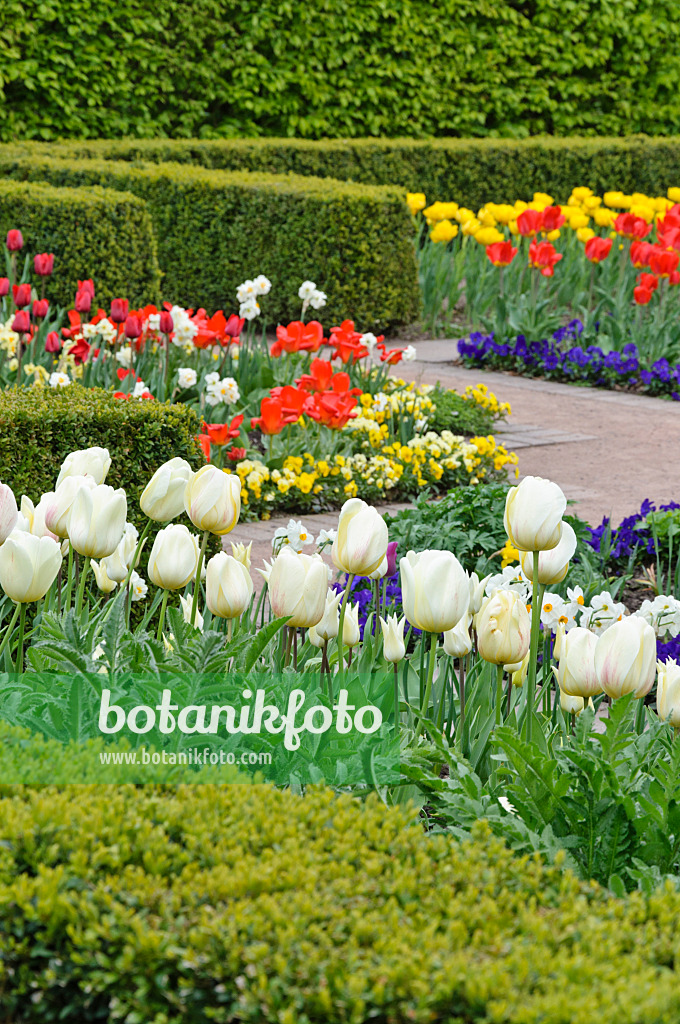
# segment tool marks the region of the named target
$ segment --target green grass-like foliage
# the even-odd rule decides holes
[[[153,226],[146,204],[130,192],[97,187],[61,188],[38,182],[21,182],[0,180],[0,240],[12,228],[20,228],[24,239],[24,252],[32,258],[36,253],[51,252],[56,254],[54,273],[47,285],[47,295],[53,304],[71,306],[80,280],[95,277],[96,303],[108,304],[113,297],[127,295],[133,304],[158,301],[160,276]]]
[[[147,164],[22,156],[22,151],[6,147],[0,155],[0,173],[17,179],[44,180],[60,186],[99,185],[132,192],[147,203],[157,236],[163,296],[186,306],[233,310],[236,303],[235,290],[242,281],[263,272],[272,282],[272,292],[261,301],[268,322],[298,318],[301,304],[297,291],[303,280],[312,279],[329,297],[321,319],[328,325],[351,317],[364,330],[414,321],[420,306],[412,222],[399,188],[290,175],[273,175],[243,171],[216,171],[179,163]]]
[[[673,969],[680,897],[672,891],[621,900],[557,867],[545,867],[534,857],[516,858],[481,825],[473,840],[458,845],[445,836],[427,837],[409,823],[410,810],[388,809],[371,796],[365,803],[318,788],[301,797],[266,786],[205,786],[168,787],[94,786],[5,789],[0,802],[0,999],[5,1017],[17,1024],[127,1020],[171,1024],[317,1022],[411,1021],[417,1024],[434,1021],[574,1024],[595,1019],[603,1024],[669,1024],[680,1015],[680,994]]]

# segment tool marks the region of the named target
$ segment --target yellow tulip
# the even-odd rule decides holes
[[[630,212],[636,217],[643,218],[647,223],[651,223],[654,220],[655,212],[654,208],[647,203],[643,204],[638,203],[631,205]]]
[[[473,218],[466,221],[462,226],[462,230],[464,235],[475,235],[481,225],[477,218],[473,217]]]
[[[572,198],[573,198],[580,202],[585,200],[593,195],[593,190],[584,186],[580,186],[582,187],[577,187],[572,190]]]
[[[598,227],[610,227],[613,223],[617,215],[615,211],[607,208],[598,208],[593,211],[592,215],[594,221]]]
[[[552,242],[556,240],[560,237],[560,232],[559,228],[547,233],[546,237],[548,241]]]
[[[667,192],[668,199],[674,203],[680,202],[680,188],[676,187],[670,187]]]
[[[604,202],[606,206],[614,208],[625,208],[628,204],[625,195],[620,191],[610,191],[604,193]]]
[[[423,210],[425,216],[430,220],[436,222],[455,216],[458,210],[458,204],[454,202],[450,202],[446,203],[438,201]]]
[[[496,223],[496,220],[493,214],[488,207],[483,207],[478,211],[477,218],[484,227],[495,227]]]
[[[585,244],[586,242],[595,236],[595,232],[591,228],[587,227],[582,227],[577,230],[577,237],[579,241]]]
[[[406,202],[412,215],[415,216],[417,212],[424,209],[426,205],[426,198],[424,193],[407,193],[406,198]]]
[[[444,219],[435,224],[430,233],[430,240],[435,243],[442,242],[447,243],[457,236],[459,231],[458,225],[452,224],[450,220]]]
[[[589,223],[589,215],[582,213],[573,213],[570,218],[570,222],[569,226],[574,230],[578,230],[580,228],[587,227]]]
[[[474,233],[476,241],[485,246],[495,243],[505,241],[505,236],[496,227],[483,226]]]

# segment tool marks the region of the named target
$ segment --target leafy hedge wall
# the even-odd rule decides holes
[[[672,0],[584,0],[568,3],[557,0],[444,0],[430,4],[417,0],[394,0],[348,5],[342,0],[320,0],[311,7],[298,0],[117,0],[3,0],[0,11],[0,138],[249,135],[323,137],[450,135],[523,137],[534,134],[668,134],[680,131],[680,57],[677,6]]]
[[[244,171],[224,172],[175,163],[152,164],[54,159],[23,155],[7,146],[0,151],[0,174],[19,179],[44,180],[60,186],[99,184],[130,191],[146,201],[154,224],[163,276],[162,294],[174,302],[193,307],[233,309],[236,288],[244,280],[262,272],[272,280],[272,291],[264,300],[268,322],[299,316],[298,287],[310,277],[329,297],[322,315],[325,325],[352,317],[364,330],[415,321],[419,307],[419,293],[412,223],[400,188],[349,183],[311,177],[258,174]]]
[[[670,1024],[680,1018],[680,992],[674,967],[680,911],[680,895],[672,891],[620,900],[558,868],[544,868],[537,859],[515,858],[480,825],[474,841],[458,845],[447,836],[425,837],[419,827],[408,827],[408,812],[318,789],[302,797],[267,786],[94,786],[0,789],[0,1002],[4,1018],[16,1024],[117,1021],[171,1024],[288,1024],[304,1021],[327,1024],[454,1021],[458,1024]]]
[[[43,252],[56,252],[54,275],[49,281],[48,295],[52,303],[72,306],[78,281],[96,275],[96,301],[105,304],[117,295],[127,295],[134,304],[158,301],[160,276],[154,232],[146,203],[130,193],[97,187],[59,188],[46,184],[0,181],[0,240],[10,228],[21,228],[25,244],[24,252],[31,256]]]

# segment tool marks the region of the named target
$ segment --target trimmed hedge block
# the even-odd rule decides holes
[[[78,280],[95,277],[96,302],[106,305],[115,296],[126,295],[135,304],[158,301],[160,274],[152,222],[145,202],[128,191],[117,191],[100,187],[62,188],[43,183],[0,180],[0,237],[3,241],[9,228],[21,228],[25,244],[24,252],[32,256],[41,252],[55,252],[55,269],[48,286],[48,296],[53,304],[72,306]]]
[[[165,297],[185,306],[234,309],[236,289],[242,281],[263,272],[272,282],[272,291],[264,300],[268,322],[299,317],[298,287],[307,278],[328,294],[328,305],[321,313],[326,326],[350,317],[365,331],[415,321],[420,302],[412,222],[399,187],[356,184],[312,177],[211,170],[179,163],[141,164],[101,160],[49,159],[7,147],[0,150],[0,174],[23,180],[46,180],[58,186],[100,185],[132,192],[147,202],[157,236]]]

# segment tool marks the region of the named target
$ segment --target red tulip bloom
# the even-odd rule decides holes
[[[323,342],[323,327],[318,321],[311,321],[307,324],[294,320],[285,327],[280,325],[276,329],[277,340],[272,347],[271,352],[272,356],[279,357],[284,351],[289,354],[304,351],[317,352]]]
[[[83,281],[78,280],[78,291],[84,291],[89,292],[93,299],[95,294],[95,290],[94,283],[92,279],[88,279]]]
[[[403,359],[403,350],[397,349],[386,350],[384,343],[377,343],[377,349],[381,351],[380,361],[389,365],[396,365]]]
[[[18,334],[27,333],[30,331],[30,317],[28,311],[24,310],[18,310],[13,319],[11,327],[12,331]]]
[[[231,423],[217,424],[204,424],[204,428],[212,444],[219,446],[225,445],[239,436],[241,425],[244,419],[244,415],[240,414],[232,419]]]
[[[652,273],[640,273],[637,278],[637,283],[641,286],[652,292],[653,292],[658,288],[659,282],[658,278]]]
[[[530,243],[529,254],[529,263],[531,267],[538,269],[543,276],[550,277],[554,276],[554,265],[563,258],[562,254],[557,253],[552,244],[546,241],[539,243],[535,240]]]
[[[14,285],[12,289],[14,301],[17,308],[28,306],[31,302],[31,286],[27,283],[18,285]]]
[[[232,448],[226,452],[226,456],[230,461],[235,462],[241,461],[245,458],[246,454],[246,448]]]
[[[79,290],[76,295],[74,304],[75,310],[79,313],[89,313],[92,303],[92,296],[90,292],[86,290]]]
[[[45,345],[45,351],[52,353],[56,353],[61,350],[62,344],[57,332],[53,331],[47,334]]]
[[[261,400],[260,417],[252,417],[251,422],[251,427],[258,427],[263,434],[271,435],[280,433],[284,426],[295,421],[300,417],[294,413],[286,415],[282,402],[279,398],[266,397]]]
[[[10,283],[8,278],[4,277],[5,278],[0,278],[0,299],[8,295],[10,287]]]
[[[653,292],[643,286],[638,286],[634,288],[634,299],[636,304],[640,305],[644,305],[650,302],[653,294]]]
[[[330,386],[330,390],[336,393],[349,393],[353,395],[360,395],[363,389],[359,387],[351,388],[351,380],[349,374],[345,372],[339,372],[334,374]]]
[[[131,340],[139,338],[142,333],[141,323],[139,317],[135,314],[131,314],[126,317],[124,331],[126,337]]]
[[[311,418],[323,424],[331,429],[342,429],[350,419],[357,415],[356,404],[357,400],[355,396],[347,392],[341,393],[327,392],[323,394],[317,393],[309,395],[305,403],[304,411]]]
[[[680,283],[680,273],[676,270],[671,273],[668,279],[670,285],[674,286]]]
[[[510,241],[491,243],[486,246],[486,254],[491,263],[495,266],[500,267],[508,266],[512,262],[518,251],[517,247],[513,247]]]
[[[230,343],[226,341],[227,337],[233,341],[238,341],[245,325],[245,318],[241,318],[235,314],[231,314],[226,323],[224,329],[225,339],[223,339],[223,343]]]
[[[207,462],[210,463],[211,459],[211,440],[208,434],[200,433],[195,438],[202,449]]]
[[[619,214],[614,221],[614,228],[619,234],[632,239],[640,240],[647,236],[652,228],[643,218],[637,218],[632,213],[628,212]]]
[[[660,225],[657,225],[657,233],[658,243],[662,248],[680,251],[680,226],[669,225],[662,229]]]
[[[43,253],[41,254],[36,254],[34,258],[34,268],[35,272],[38,276],[45,277],[49,276],[53,273],[54,265],[54,254]]]
[[[48,315],[49,309],[49,302],[45,299],[38,300],[35,300],[32,305],[32,314],[35,319],[43,319]]]
[[[81,338],[69,349],[68,354],[74,356],[76,364],[78,365],[86,362],[90,355],[91,347],[88,342]]]
[[[174,331],[174,323],[172,315],[169,311],[163,310],[160,314],[159,330],[162,334],[169,335]]]
[[[593,263],[599,263],[608,257],[612,247],[612,238],[602,238],[598,236],[594,236],[587,241],[585,245],[585,255],[588,260]]]
[[[24,244],[23,237],[21,231],[17,229],[12,229],[7,232],[6,245],[7,249],[11,252],[16,252],[22,249]]]
[[[517,217],[517,227],[520,234],[524,236],[533,236],[543,229],[543,213],[532,209],[526,209]]]
[[[647,242],[639,241],[632,241],[630,248],[630,258],[635,268],[639,269],[649,265],[649,256],[654,249],[653,245]]]
[[[656,249],[650,254],[649,261],[650,270],[659,276],[666,278],[677,269],[680,261],[680,256],[675,252]]]
[[[124,323],[127,318],[129,311],[129,303],[127,299],[121,298],[114,298],[111,302],[111,312],[110,317],[113,323],[118,324]]]
[[[547,233],[557,230],[564,224],[566,219],[559,206],[550,206],[543,209],[541,214],[542,218],[542,228]]]
[[[324,391],[328,389],[333,375],[333,367],[330,361],[317,358],[312,360],[310,367],[310,373],[302,376],[296,380],[298,386],[308,391]]]
[[[329,344],[336,349],[331,359],[340,358],[343,363],[355,363],[369,354],[369,348],[361,343],[361,334],[355,330],[354,322],[350,320],[344,320],[340,326],[332,327]]]

